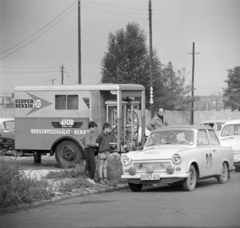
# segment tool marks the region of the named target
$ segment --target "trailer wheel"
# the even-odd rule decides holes
[[[69,168],[74,166],[77,164],[82,160],[82,156],[80,148],[78,144],[70,140],[65,140],[58,144],[55,151],[55,157],[59,165],[64,168]]]

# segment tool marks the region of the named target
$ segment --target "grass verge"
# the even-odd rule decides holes
[[[24,204],[29,204],[45,200],[50,199],[55,196],[53,182],[49,181],[53,179],[59,181],[58,187],[57,191],[64,193],[70,192],[74,189],[81,188],[94,188],[94,185],[88,182],[87,179],[88,176],[85,173],[85,167],[82,165],[78,165],[72,169],[65,169],[59,172],[49,172],[45,178],[41,178],[39,179],[28,176],[22,172],[17,164],[13,164],[5,163],[4,160],[0,160],[0,212],[7,208],[11,208],[11,212],[17,211],[19,205]],[[112,155],[108,165],[108,177],[109,185],[107,186],[114,187],[120,184],[124,183],[121,179],[122,171],[122,167],[119,155]],[[98,161],[96,159],[96,168],[95,181],[98,182],[99,180],[99,175],[98,171],[99,165]]]
[[[6,163],[2,159],[0,162],[0,208],[2,209],[11,207],[14,210],[18,205],[26,203],[30,204],[31,203],[43,200],[49,199],[54,195],[51,186],[47,181],[43,179],[31,178],[30,176],[26,176],[23,172],[19,171],[19,165]]]
[[[45,178],[48,179],[61,179],[70,178],[73,180],[71,181],[64,182],[60,182],[58,191],[63,193],[72,191],[73,189],[80,188],[88,188],[94,186],[87,181],[88,175],[86,175],[85,171],[85,167],[82,165],[77,165],[75,168],[71,169],[66,169],[59,172],[52,172],[54,171],[49,172]],[[119,183],[120,184],[126,183],[121,179],[122,171],[122,167],[119,155],[111,155],[111,157],[108,164],[108,186],[112,187],[116,187]],[[96,169],[94,181],[98,183],[99,181],[99,163],[97,159],[96,160]]]

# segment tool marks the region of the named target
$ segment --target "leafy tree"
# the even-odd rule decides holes
[[[126,30],[122,29],[118,30],[114,33],[109,34],[107,51],[105,53],[101,63],[102,71],[102,76],[101,83],[119,83],[140,84],[146,87],[146,105],[149,109],[150,97],[150,60],[148,50],[146,43],[147,39],[146,33],[141,29],[137,23],[127,23]],[[184,98],[189,91],[189,87],[185,87],[186,78],[186,74],[185,70],[179,71],[175,74],[171,62],[162,70],[162,66],[157,55],[156,51],[153,51],[153,81],[154,105],[158,107],[162,106],[167,109],[183,109],[186,102],[189,103],[189,98]]]
[[[169,110],[183,110],[188,108],[190,103],[192,102],[192,98],[190,95],[192,88],[192,87],[190,83],[186,85],[187,81],[187,73],[185,68],[176,72],[174,71],[173,66],[171,62],[169,62],[166,66],[162,65],[162,71],[161,73],[162,77],[163,89],[161,92],[161,96],[156,97],[156,102],[159,104],[163,104],[164,107]]]
[[[148,52],[146,42],[147,39],[146,34],[136,23],[128,23],[126,27],[126,31],[123,29],[117,30],[115,34],[111,33],[109,34],[108,45],[108,51],[104,55],[101,65],[102,65],[102,76],[101,83],[119,83],[140,84],[145,86],[146,92],[146,103],[147,107],[149,106],[150,86],[150,70],[149,65],[150,65]],[[163,87],[160,80],[160,67],[161,65],[155,51],[153,54],[153,83],[156,91]]]
[[[225,100],[224,104],[225,108],[230,107],[232,111],[236,110],[240,111],[240,66],[236,67],[233,70],[231,69],[228,70],[228,80],[225,80],[225,81],[228,85],[228,89],[227,87],[224,91]]]

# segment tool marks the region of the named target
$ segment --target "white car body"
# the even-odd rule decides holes
[[[234,164],[239,163],[240,163],[240,119],[235,119],[237,120],[233,120],[226,122],[221,131],[219,137],[220,142],[222,146],[232,147],[234,154]]]
[[[200,126],[204,126],[203,125],[212,127],[215,131],[218,137],[219,137],[221,131],[224,125],[227,121],[230,121],[226,119],[220,119],[218,120],[206,120],[201,122],[200,125]]]
[[[156,184],[163,181],[168,183],[179,182],[183,184],[184,189],[189,191],[194,190],[197,180],[210,177],[216,177],[219,183],[226,183],[230,171],[234,170],[233,161],[233,150],[229,147],[222,147],[217,137],[215,132],[212,128],[204,126],[190,126],[174,126],[162,128],[151,132],[147,140],[143,150],[130,152],[121,157],[123,172],[121,178],[127,181],[132,191],[140,191],[144,184]],[[193,138],[188,140],[187,142],[187,135],[189,135]],[[191,182],[192,176],[194,176],[192,185]],[[171,142],[171,140],[175,140],[176,142]]]
[[[5,132],[14,131],[14,125],[15,127],[14,118],[0,118],[0,132]]]

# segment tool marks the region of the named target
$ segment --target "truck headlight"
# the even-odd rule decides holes
[[[175,164],[180,164],[182,162],[182,158],[180,154],[177,153],[173,155],[172,160]]]
[[[122,164],[126,166],[130,164],[131,162],[131,158],[129,156],[125,155],[124,154],[121,158],[121,160]]]

